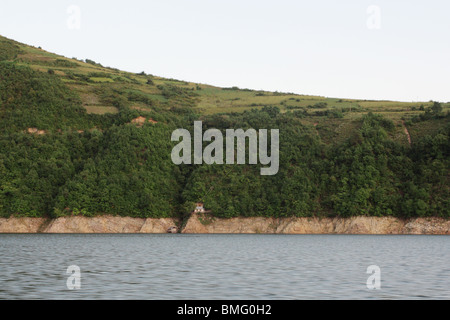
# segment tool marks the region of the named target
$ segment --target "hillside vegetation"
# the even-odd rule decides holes
[[[0,216],[27,216],[31,217],[77,215],[91,216],[105,214],[139,217],[181,217],[192,210],[195,202],[200,201],[217,217],[254,216],[284,217],[289,216],[395,216],[399,217],[450,216],[449,192],[450,144],[449,103],[430,102],[416,103],[354,100],[218,87],[164,78],[143,73],[135,74],[103,66],[96,61],[70,59],[0,37]],[[192,131],[194,120],[202,120],[204,129],[280,129],[280,170],[276,176],[260,176],[260,165],[173,165],[170,155],[175,143],[171,141],[171,133],[179,127]]]

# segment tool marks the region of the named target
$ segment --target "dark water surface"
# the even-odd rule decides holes
[[[351,235],[0,235],[0,299],[270,299],[450,299],[450,236],[377,236]],[[372,265],[380,266],[381,273],[381,290],[369,290],[366,284],[368,277],[367,268]],[[69,276],[66,272],[70,265],[76,265],[81,269],[80,290],[69,290],[66,283]]]

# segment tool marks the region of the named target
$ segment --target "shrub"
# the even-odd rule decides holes
[[[0,61],[9,60],[14,60],[21,51],[19,47],[11,41],[4,39],[3,40],[0,36]]]
[[[96,63],[95,61],[88,59],[86,59],[85,62],[92,65],[100,67],[104,67],[99,63]]]
[[[74,68],[78,66],[77,63],[62,59],[58,59],[52,64],[58,67]]]

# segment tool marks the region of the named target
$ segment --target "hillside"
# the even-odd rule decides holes
[[[354,100],[232,88],[223,88],[159,77],[143,73],[135,74],[104,66],[91,60],[71,59],[0,37],[0,216],[14,215],[35,217],[50,216],[109,214],[138,217],[176,217],[191,212],[194,202],[201,201],[218,217],[249,216],[353,216],[357,215],[410,217],[423,216],[449,216],[449,150],[449,103],[428,102],[408,103],[403,102]],[[175,166],[170,160],[172,131],[177,128],[192,129],[194,120],[202,119],[205,128],[279,128],[281,133],[280,172],[274,177],[260,177],[257,166],[221,166],[217,165]]]

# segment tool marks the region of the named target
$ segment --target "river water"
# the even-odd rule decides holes
[[[273,300],[282,299],[294,300],[301,299],[450,299],[450,236],[408,236],[324,235],[100,235],[4,235],[0,236],[0,299],[168,299],[172,300],[221,299]],[[374,277],[380,281],[368,281],[372,285],[380,284],[379,289],[369,289],[367,283],[369,277]],[[78,266],[80,273],[67,273],[68,266]],[[375,274],[367,273],[369,265],[379,267]]]

